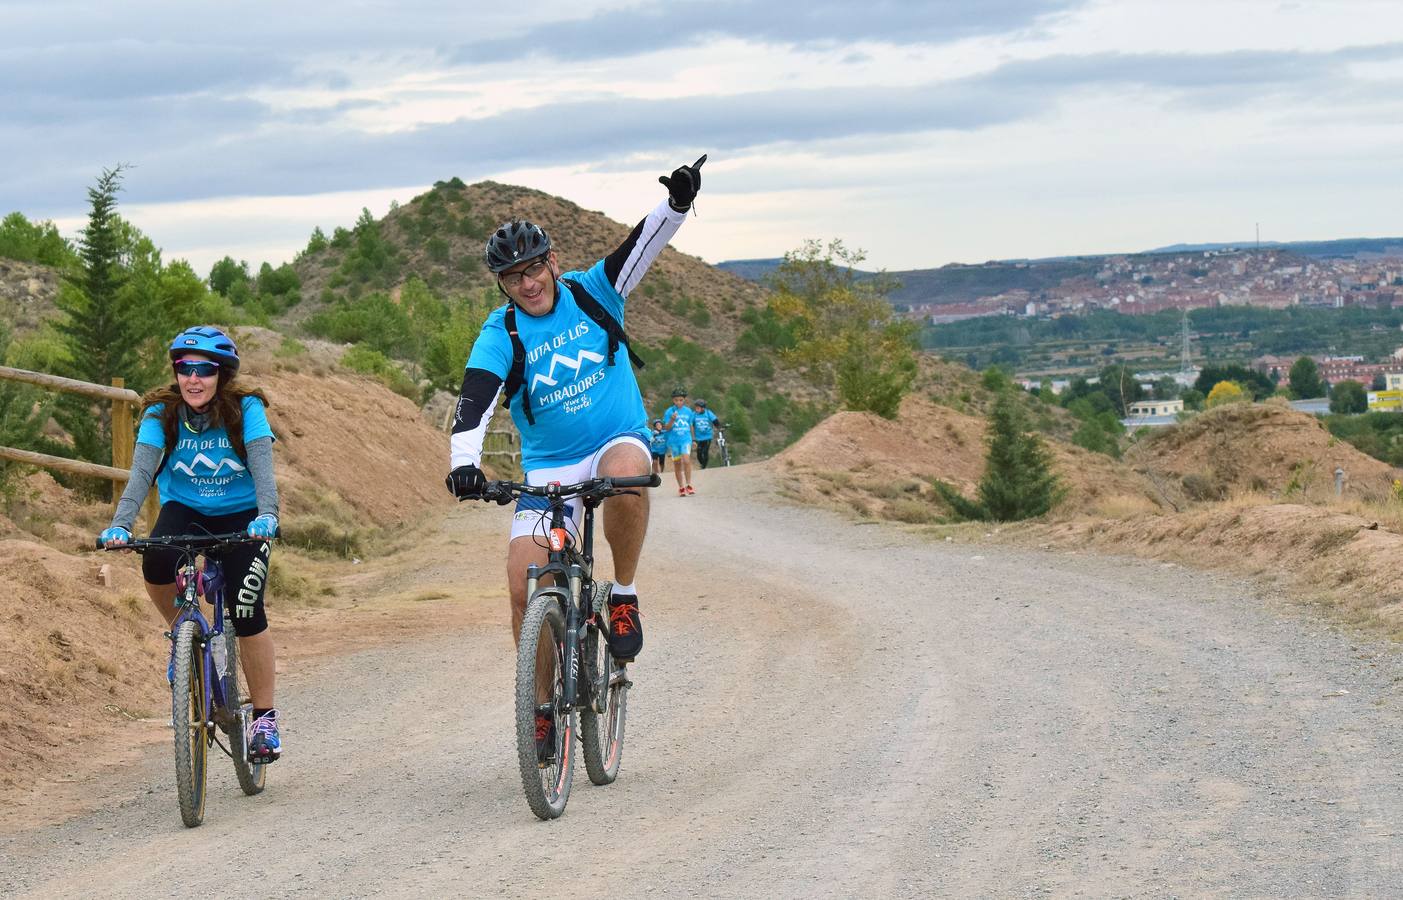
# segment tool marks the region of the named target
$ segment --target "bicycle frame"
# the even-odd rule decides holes
[[[176,575],[178,614],[168,634],[173,638],[184,622],[194,621],[200,630],[201,663],[203,675],[205,709],[228,716],[237,708],[237,697],[231,702],[225,695],[224,678],[219,677],[213,660],[212,641],[222,638],[224,633],[224,581],[222,564],[217,558],[206,556],[203,568],[196,567],[194,551],[183,551]],[[213,605],[213,626],[204,618],[199,601],[201,597]],[[170,660],[174,663],[175,643],[172,639]]]
[[[585,586],[592,583],[594,503],[581,498],[585,509],[581,531],[582,548],[577,548],[565,525],[565,500],[559,493],[549,497],[551,508],[549,531],[550,552],[546,566],[530,565],[527,570],[526,596],[530,598],[542,593],[555,595],[565,620],[566,643],[562,649],[563,677],[563,694],[568,710],[589,702],[590,698],[581,696],[579,672],[580,660],[579,648],[589,617],[598,613],[591,608],[591,592],[585,591]],[[539,586],[540,578],[553,575],[557,583],[544,587]]]

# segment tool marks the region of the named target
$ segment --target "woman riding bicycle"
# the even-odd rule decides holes
[[[195,326],[179,334],[169,347],[175,382],[145,395],[130,476],[110,525],[98,538],[105,547],[126,545],[139,510],[154,480],[162,507],[150,537],[191,534],[243,532],[264,540],[232,546],[222,553],[232,619],[255,714],[249,749],[250,760],[267,763],[280,757],[281,745],[274,699],[275,648],[263,609],[271,540],[277,534],[279,503],[273,467],[273,435],[264,410],[268,403],[262,391],[236,383],[240,362],[235,343],[217,327]],[[147,592],[169,627],[175,620],[177,551],[150,549],[141,564]]]

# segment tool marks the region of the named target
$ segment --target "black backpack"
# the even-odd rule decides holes
[[[633,365],[641,369],[646,364],[631,348],[629,339],[622,326],[578,280],[566,278],[562,279],[570,291],[577,305],[591,320],[604,329],[608,337],[607,366],[615,365],[615,354],[619,346],[623,345]],[[528,423],[534,425],[534,418],[525,385],[525,349],[519,337],[516,321],[516,305],[508,301],[504,318],[504,324],[512,344],[513,358],[511,368],[506,379],[503,395],[503,407],[509,409],[511,401],[518,392],[522,392],[522,408]]]

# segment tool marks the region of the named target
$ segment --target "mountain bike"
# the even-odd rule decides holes
[[[608,646],[610,582],[593,581],[594,511],[607,497],[661,484],[658,474],[627,477],[601,477],[570,485],[555,483],[539,486],[494,480],[485,484],[480,499],[506,504],[524,495],[543,498],[548,505],[538,537],[549,550],[547,564],[528,566],[526,586],[528,600],[518,642],[515,684],[515,727],[519,765],[528,807],[543,821],[562,815],[571,789],[575,761],[573,739],[578,732],[588,779],[597,786],[612,783],[619,773],[624,737],[629,680],[625,665],[615,663]],[[579,500],[585,510],[578,544],[566,527],[569,500]],[[537,713],[545,714],[551,726],[543,748],[537,739]]]
[[[238,644],[224,599],[225,578],[217,552],[223,547],[264,541],[242,533],[171,536],[149,539],[133,539],[121,546],[98,548],[143,553],[149,549],[172,549],[180,554],[176,573],[177,617],[169,633],[174,677],[172,684],[172,716],[178,801],[182,820],[188,828],[203,822],[209,749],[216,744],[233,761],[238,782],[245,795],[256,795],[265,788],[266,765],[248,761],[248,746],[253,723],[253,708],[238,658]],[[200,599],[213,606],[212,626],[202,613]],[[197,556],[204,556],[204,566],[197,565]]]
[[[715,444],[723,465],[728,467],[732,465],[731,455],[725,437],[724,432],[718,425],[715,429]]]

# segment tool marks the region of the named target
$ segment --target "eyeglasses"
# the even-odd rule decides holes
[[[524,278],[535,278],[545,269],[547,262],[544,258],[540,258],[521,271],[500,276],[499,280],[503,286],[514,289],[520,286]]]
[[[217,362],[201,360],[197,361],[191,360],[182,360],[174,363],[174,369],[177,375],[189,377],[193,376],[203,378],[208,378],[216,375],[220,369]]]

